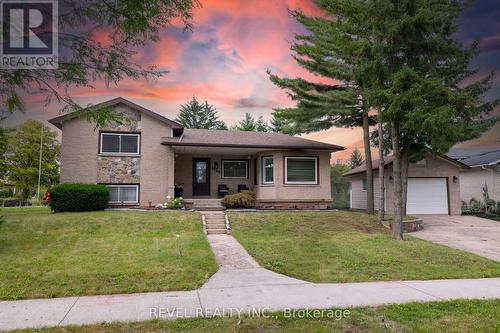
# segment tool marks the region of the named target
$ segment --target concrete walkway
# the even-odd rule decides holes
[[[391,303],[403,303],[413,301],[434,301],[463,298],[500,298],[500,278],[451,280],[403,281],[353,283],[325,283],[315,284],[281,275],[260,267],[231,235],[209,235],[208,238],[220,268],[200,289],[194,291],[145,293],[118,295],[74,297],[12,301],[0,301],[0,330],[20,328],[120,321],[140,321],[159,317],[167,319],[205,315],[213,315],[217,311],[236,314],[240,311],[244,314],[252,311],[314,308],[314,309],[335,307],[340,308],[355,306],[373,306]]]
[[[474,253],[493,260],[500,261],[500,222],[473,216],[458,216],[436,215],[423,215],[424,229],[415,233],[411,233],[412,236],[462,250]]]

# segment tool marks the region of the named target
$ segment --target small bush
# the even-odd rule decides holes
[[[239,193],[234,194],[230,195],[226,195],[223,200],[223,203],[225,207],[230,208],[250,208],[255,206],[255,203],[256,197],[254,192],[250,190],[246,190]]]
[[[164,208],[169,209],[180,209],[182,206],[182,197],[170,198],[170,196],[167,196],[167,201],[164,205]]]
[[[9,198],[13,197],[13,193],[11,189],[0,189],[0,198]]]
[[[95,184],[59,184],[49,189],[50,199],[49,205],[52,210],[56,212],[68,212],[91,211],[103,210],[107,207],[109,198],[109,190],[105,185]]]

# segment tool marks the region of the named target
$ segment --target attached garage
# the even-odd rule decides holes
[[[408,178],[407,209],[407,214],[449,214],[448,205],[448,201],[447,178]]]
[[[461,211],[460,188],[460,171],[468,169],[468,166],[442,155],[433,155],[429,153],[421,160],[414,163],[410,163],[408,171],[407,215],[432,214],[443,214],[460,215]],[[367,209],[366,166],[362,165],[344,174],[350,182],[350,208],[355,209]],[[394,209],[394,180],[392,174],[392,156],[387,156],[385,166],[386,171],[385,184],[385,210],[392,215]],[[374,174],[374,202],[376,211],[378,210],[380,194],[378,175],[378,160],[374,160],[373,164]]]

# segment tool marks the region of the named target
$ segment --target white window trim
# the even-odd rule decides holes
[[[100,143],[99,152],[100,154],[121,155],[139,155],[140,151],[141,139],[140,134],[136,133],[119,133],[101,132],[100,135],[100,140],[99,145]],[[102,151],[103,143],[103,135],[116,135],[120,137],[121,136],[134,136],[138,138],[137,145],[137,151],[132,153],[128,152],[106,152]],[[121,137],[119,140],[119,147],[121,150]]]
[[[274,160],[273,156],[263,156],[262,159],[262,168],[261,166],[262,172],[262,184],[267,184],[265,185],[274,184]],[[272,165],[273,173],[273,181],[266,181],[265,174],[266,169],[265,162],[266,159],[270,159],[273,160],[273,167]]]
[[[318,157],[299,157],[291,156],[289,157],[285,157],[285,184],[300,185],[318,185]],[[311,159],[315,161],[315,166],[314,170],[315,174],[315,180],[313,181],[288,181],[288,159],[307,159],[311,160]]]
[[[135,204],[139,202],[138,198],[139,194],[139,185],[122,185],[118,184],[110,185],[107,184],[106,186],[112,188],[118,188],[118,197],[120,197],[120,188],[123,187],[132,187],[136,189],[135,200],[133,201],[109,201],[110,204],[123,204],[121,203],[130,204]]]
[[[222,178],[225,179],[248,179],[249,168],[248,161],[249,160],[222,160]],[[227,162],[244,162],[246,166],[246,176],[244,177],[226,177],[224,173],[224,164]]]

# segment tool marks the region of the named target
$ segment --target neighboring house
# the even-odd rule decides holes
[[[460,172],[469,167],[446,156],[434,156],[430,154],[426,154],[425,158],[415,163],[410,163],[408,174],[407,214],[442,214],[459,215],[461,211],[460,188]],[[350,181],[350,207],[354,209],[366,209],[367,196],[366,191],[366,165],[362,165],[344,174]],[[390,213],[394,212],[392,164],[392,156],[387,156],[385,163],[386,172],[385,177],[385,210]],[[374,185],[375,209],[378,210],[380,194],[378,171],[374,173]],[[373,163],[373,169],[378,170],[380,162],[376,159]]]
[[[490,198],[496,201],[500,201],[500,147],[492,148],[465,148],[464,149],[456,148],[452,149],[447,155],[471,167],[462,171],[460,175],[460,184],[461,200],[468,203],[472,198],[484,202],[486,195]]]
[[[258,208],[326,208],[331,201],[330,178],[330,157],[332,152],[345,149],[343,147],[276,133],[264,133],[216,130],[185,129],[180,124],[122,98],[117,98],[94,107],[113,108],[115,112],[125,115],[131,120],[123,125],[113,124],[98,130],[84,117],[79,117],[68,114],[54,118],[48,121],[62,130],[61,164],[61,182],[101,183],[107,185],[111,190],[110,204],[150,206],[165,202],[167,196],[174,196],[175,186],[183,186],[183,198],[218,198],[220,188],[228,188],[230,193],[236,193],[238,189],[247,188],[255,190]]]

